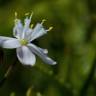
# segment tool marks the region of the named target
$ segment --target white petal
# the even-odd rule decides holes
[[[13,36],[20,39],[22,35],[23,27],[22,22],[21,24],[21,20],[18,19],[16,23],[15,24],[14,28],[13,29]]]
[[[21,45],[18,40],[19,39],[11,38],[13,39],[9,39],[2,42],[1,47],[11,49],[20,47]]]
[[[55,65],[57,63],[55,61],[50,58],[42,51],[36,46],[33,44],[28,44],[28,46],[32,52],[39,56],[44,62],[48,64]]]
[[[31,37],[32,38],[31,41],[40,37],[47,33],[47,31],[43,28],[42,24],[40,24],[38,23],[34,29]]]
[[[39,31],[43,28],[42,24],[38,23],[37,24],[34,29],[33,35],[36,34],[34,33]]]
[[[28,37],[26,35],[28,30],[30,29],[31,18],[26,17],[24,23],[25,24],[24,27],[22,37],[22,39],[26,39]]]
[[[25,22],[25,26],[29,27],[30,23],[31,23],[31,19],[27,17],[26,16],[25,20],[24,24]]]
[[[0,46],[1,46],[3,42],[10,39],[13,39],[9,37],[0,36]]]
[[[21,63],[25,65],[32,65],[33,66],[35,64],[36,60],[35,55],[31,52],[29,48],[25,46],[23,46],[18,48],[17,49],[17,56]]]
[[[29,42],[31,39],[31,35],[33,31],[33,30],[29,28],[25,33],[25,35],[24,39],[28,40]]]
[[[48,50],[46,49],[45,49],[38,47],[41,52],[45,54],[48,54]]]
[[[5,42],[5,40],[14,39],[14,38],[7,37],[3,36],[0,36],[0,41],[4,40]]]
[[[29,18],[28,15],[25,19],[24,24],[25,22],[25,26],[29,28],[29,24],[30,25],[33,13],[32,12]]]

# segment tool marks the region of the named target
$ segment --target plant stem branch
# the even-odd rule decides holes
[[[17,60],[17,58],[16,58],[13,64],[11,64],[4,75],[4,76],[0,81],[0,87],[2,87],[10,74],[11,74],[13,68],[16,64]]]
[[[80,93],[80,96],[87,96],[87,92],[90,85],[94,77],[94,75],[96,68],[96,59],[92,67],[89,75],[86,81],[85,82],[85,83]]]

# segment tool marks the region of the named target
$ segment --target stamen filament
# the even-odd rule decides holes
[[[41,23],[41,24],[45,24],[44,23],[46,20],[47,19],[43,19]]]
[[[30,16],[30,20],[31,19],[33,15],[33,11]]]
[[[28,13],[25,13],[25,16],[28,16],[29,15],[29,11]]]
[[[48,27],[50,28],[45,31],[50,31],[54,28],[52,27]]]
[[[33,28],[34,24],[30,24],[32,25],[29,27]]]
[[[18,13],[16,11],[15,14],[15,18],[17,18]]]

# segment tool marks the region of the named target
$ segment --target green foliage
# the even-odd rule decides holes
[[[46,29],[53,25],[53,30],[50,32],[45,36],[33,42],[40,46],[44,48],[48,48],[49,52],[50,57],[51,56],[58,62],[56,66],[52,66],[45,64],[37,57],[37,61],[35,66],[34,67],[30,67],[24,66],[19,63],[19,61],[16,62],[16,64],[12,70],[11,74],[8,77],[3,86],[0,86],[0,96],[95,96],[96,94],[96,40],[96,0],[8,0],[10,1],[4,0],[0,0],[0,36],[12,36],[12,30],[14,22],[14,12],[17,11],[19,16],[19,17],[23,19],[26,12],[30,12],[33,11],[34,13],[32,20],[32,24],[36,24],[38,21],[41,22],[43,18],[44,19],[48,20],[45,22]],[[2,79],[4,74],[8,68],[15,60],[15,50],[12,50],[0,49],[0,80]]]

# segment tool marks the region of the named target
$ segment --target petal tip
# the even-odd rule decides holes
[[[57,63],[58,62],[53,62],[53,65],[56,65]]]
[[[47,54],[48,52],[47,48],[46,50],[45,48],[44,53]]]
[[[23,63],[21,62],[23,65],[32,67],[36,64],[34,63],[35,64],[29,63]]]
[[[58,63],[56,62],[50,58],[49,57],[45,58],[49,61],[51,61],[50,64],[52,65],[56,65]]]

